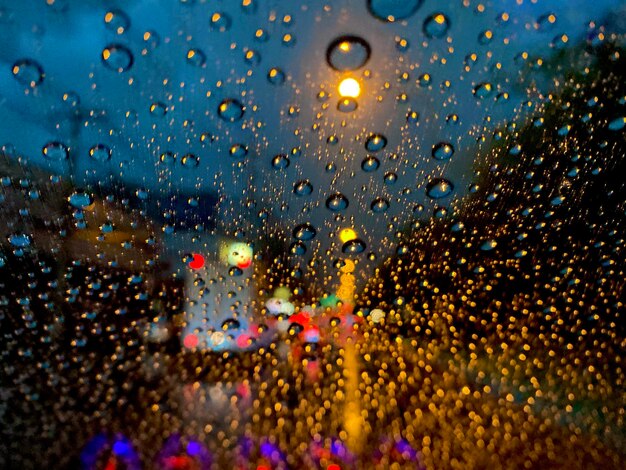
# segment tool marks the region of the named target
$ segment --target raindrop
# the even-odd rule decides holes
[[[269,70],[267,76],[268,81],[273,85],[282,85],[285,81],[285,74],[280,68],[274,67]]]
[[[429,38],[441,38],[445,36],[450,26],[450,22],[446,15],[442,13],[438,12],[431,15],[424,21],[423,26],[423,31],[425,35]]]
[[[170,151],[165,151],[167,152],[163,152],[160,156],[160,162],[161,162],[167,165],[172,165],[175,163],[176,157],[174,153]]]
[[[372,172],[376,170],[380,167],[380,161],[375,157],[373,156],[369,156],[362,160],[361,166],[362,170],[366,172]]]
[[[393,22],[402,20],[408,18],[414,14],[424,1],[422,0],[405,0],[401,1],[395,0],[368,0],[368,8],[371,14],[378,19],[387,22]]]
[[[198,167],[200,161],[199,157],[193,154],[187,154],[182,157],[181,162],[182,166],[189,169]]]
[[[21,84],[30,88],[34,88],[42,82],[44,78],[44,71],[40,64],[30,59],[22,59],[15,62],[12,68],[12,72],[16,80]]]
[[[246,145],[242,144],[235,144],[230,147],[229,152],[230,156],[237,159],[241,159],[248,155],[248,149]]]
[[[622,129],[625,127],[626,123],[626,117],[620,117],[611,121],[608,125],[608,129],[613,131],[617,131]]]
[[[219,117],[225,121],[230,122],[235,122],[239,120],[243,117],[244,113],[244,107],[238,100],[234,99],[225,99],[219,104],[218,109],[218,113]]]
[[[389,201],[386,199],[381,197],[377,197],[371,202],[370,206],[371,210],[375,213],[381,213],[387,211],[390,206]]]
[[[384,176],[384,182],[387,186],[392,185],[396,183],[398,178],[397,174],[393,172],[387,172]]]
[[[191,65],[197,67],[203,67],[206,61],[206,56],[203,51],[197,48],[191,48],[187,53],[187,63]]]
[[[100,162],[110,160],[112,153],[111,149],[107,146],[103,144],[98,144],[90,148],[89,152],[89,156],[93,159]]]
[[[167,111],[167,107],[164,103],[160,102],[156,102],[150,105],[150,112],[152,116],[158,117],[162,117],[166,115]]]
[[[380,134],[373,134],[366,139],[365,146],[366,149],[371,152],[377,152],[381,150],[386,147],[387,143],[387,139],[384,135]]]
[[[315,228],[311,224],[307,222],[299,225],[293,229],[293,237],[301,241],[308,241],[312,239],[316,236],[317,232]]]
[[[330,210],[334,212],[338,212],[346,209],[349,205],[349,201],[347,197],[340,193],[335,193],[327,198],[326,203],[326,207]]]
[[[338,71],[350,71],[355,70],[365,65],[369,59],[371,54],[371,49],[368,43],[362,38],[355,36],[343,36],[334,40],[329,46],[326,53],[326,58],[329,65],[334,69]]]
[[[301,256],[305,254],[307,250],[306,246],[303,242],[299,241],[292,243],[290,247],[290,253],[297,256]]]
[[[307,196],[311,194],[313,190],[313,187],[309,180],[305,179],[306,180],[301,180],[296,182],[294,185],[294,193],[298,196],[302,197],[303,196]]]
[[[486,82],[478,84],[474,87],[473,92],[474,96],[475,96],[480,99],[482,99],[486,98],[492,94],[493,88],[491,84]]]
[[[355,111],[358,107],[358,103],[357,102],[354,98],[346,97],[347,98],[343,98],[338,102],[337,106],[337,109],[342,112],[351,112]]]
[[[290,165],[290,161],[287,155],[283,154],[277,154],[272,160],[272,167],[275,169],[280,170],[285,169]]]
[[[105,14],[104,19],[105,27],[110,31],[112,31],[118,34],[123,34],[130,26],[130,20],[128,16],[122,10],[114,9],[109,11]]]
[[[440,142],[432,147],[432,156],[434,159],[444,161],[450,159],[454,153],[454,149],[451,143],[444,142]]]
[[[210,29],[215,31],[224,32],[230,29],[232,23],[231,19],[227,14],[220,12],[216,12],[212,14],[210,21]]]
[[[43,155],[46,159],[56,161],[66,160],[69,156],[69,148],[62,143],[54,141],[56,142],[51,142],[45,145],[42,150]]]
[[[430,180],[426,186],[426,195],[432,199],[438,199],[443,198],[449,196],[453,192],[454,188],[453,184],[449,180],[442,178],[435,178]]]
[[[407,123],[412,124],[418,123],[419,121],[419,113],[415,111],[409,111],[407,114],[406,119]]]
[[[417,79],[417,84],[422,88],[426,87],[430,85],[432,81],[432,76],[428,73],[422,73]]]
[[[358,238],[355,238],[344,243],[341,250],[345,254],[359,254],[364,252],[367,247],[365,242]]]
[[[68,202],[74,207],[80,209],[89,206],[93,203],[93,196],[81,190],[77,190],[68,197]]]
[[[127,71],[132,67],[134,59],[132,53],[127,47],[120,44],[110,44],[103,49],[102,56],[102,60],[105,66],[110,69],[119,73]]]
[[[31,236],[23,233],[15,233],[10,235],[9,235],[7,239],[9,243],[13,246],[17,248],[24,248],[30,246],[32,242]]]

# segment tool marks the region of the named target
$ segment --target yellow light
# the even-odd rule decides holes
[[[350,43],[346,41],[343,41],[339,46],[340,49],[344,52],[349,52],[351,48]]]
[[[351,228],[345,228],[340,231],[339,236],[340,240],[344,243],[353,240],[357,238],[357,235],[355,231]]]
[[[339,92],[342,97],[350,97],[355,98],[359,96],[360,92],[360,85],[358,81],[352,78],[347,78],[342,80],[338,87]]]

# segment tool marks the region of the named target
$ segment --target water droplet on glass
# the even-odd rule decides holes
[[[398,178],[397,174],[393,172],[386,172],[383,179],[385,184],[389,186],[390,185],[392,185],[396,183]]]
[[[373,156],[369,156],[362,160],[361,166],[362,170],[366,172],[372,172],[376,170],[380,167],[380,161],[375,157]]]
[[[32,242],[31,236],[23,233],[15,233],[10,235],[9,235],[7,239],[9,243],[13,246],[17,248],[24,248],[30,246]]]
[[[98,144],[90,148],[89,152],[89,156],[93,159],[100,162],[110,160],[112,153],[111,149],[107,146],[103,144]]]
[[[220,118],[228,122],[235,122],[239,120],[243,117],[244,113],[244,107],[238,100],[234,99],[225,99],[219,104],[218,109],[218,114]]]
[[[364,252],[367,247],[364,241],[358,238],[356,238],[343,243],[341,251],[345,254],[359,254]]]
[[[350,71],[355,70],[365,65],[369,59],[371,54],[371,49],[368,43],[362,38],[355,36],[343,36],[334,40],[327,49],[326,58],[329,65],[334,69],[338,71]]]
[[[432,147],[432,157],[437,160],[442,160],[442,161],[450,159],[454,153],[454,149],[452,144],[445,142],[440,142]]]
[[[246,145],[242,144],[235,144],[230,147],[229,152],[230,156],[237,159],[241,159],[248,155],[248,149]]]
[[[365,143],[365,147],[368,151],[375,152],[379,151],[386,147],[387,143],[387,139],[384,135],[380,134],[373,134],[367,138]]]
[[[370,209],[375,213],[381,213],[387,211],[390,206],[390,204],[388,200],[382,197],[377,197],[372,201],[370,205]]]
[[[222,12],[216,12],[211,15],[210,24],[210,29],[215,31],[224,32],[230,29],[232,22],[230,17],[226,14]]]
[[[346,97],[340,100],[337,105],[337,109],[342,112],[351,112],[355,111],[358,107],[358,103],[357,102],[354,98]]]
[[[268,81],[273,85],[282,85],[285,81],[285,74],[280,68],[274,67],[269,70],[267,76]]]
[[[474,96],[475,96],[479,99],[483,99],[489,97],[494,89],[490,83],[485,82],[479,84],[474,87],[473,92]]]
[[[335,193],[327,198],[326,203],[326,207],[330,210],[334,212],[338,212],[346,209],[349,205],[349,201],[347,197],[340,193]]]
[[[123,11],[116,9],[112,9],[105,14],[104,19],[105,26],[108,30],[116,33],[117,34],[123,34],[130,26],[130,20],[128,16]]]
[[[311,224],[307,222],[299,225],[293,229],[293,237],[301,241],[307,241],[313,239],[316,235],[317,231]]]
[[[193,154],[187,154],[182,157],[181,162],[182,166],[189,169],[198,167],[200,161],[199,157]]]
[[[272,166],[273,168],[278,170],[285,169],[290,165],[290,161],[287,155],[283,154],[277,154],[272,160]]]
[[[423,2],[423,0],[368,0],[368,9],[373,16],[382,21],[389,22],[399,21],[410,17],[416,12]]]
[[[418,86],[422,87],[422,88],[426,87],[430,85],[432,81],[432,76],[428,73],[423,73],[418,77],[417,82]]]
[[[453,192],[454,188],[453,184],[449,180],[442,178],[434,178],[427,183],[426,190],[426,195],[432,199],[438,199],[443,198],[449,196]]]
[[[56,161],[66,160],[69,156],[69,148],[62,143],[54,141],[56,142],[51,142],[45,145],[42,150],[43,155],[46,159]]]
[[[426,19],[423,24],[423,31],[425,35],[429,38],[441,38],[445,36],[450,26],[450,22],[446,15],[442,13],[438,12],[439,13],[434,13],[427,18]]]
[[[105,66],[111,70],[121,73],[127,71],[132,67],[134,60],[133,55],[129,49],[125,46],[120,44],[110,44],[103,49],[102,56],[102,60]]]
[[[307,196],[311,194],[313,190],[313,187],[309,180],[304,179],[306,180],[301,180],[296,182],[294,185],[294,193],[298,196]]]
[[[18,82],[23,85],[32,88],[34,88],[42,82],[44,78],[44,71],[40,64],[33,60],[29,59],[20,59],[13,64],[12,71],[13,75]]]
[[[165,164],[166,165],[172,165],[175,163],[176,157],[174,153],[170,151],[165,151],[167,152],[163,152],[160,156],[160,162]]]
[[[81,209],[90,205],[93,203],[93,196],[86,192],[81,190],[77,190],[68,197],[68,201],[73,207]]]
[[[191,48],[187,53],[187,63],[193,66],[197,67],[201,67],[205,65],[206,61],[206,56],[203,51],[197,48]]]

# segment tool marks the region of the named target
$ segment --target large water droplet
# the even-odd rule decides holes
[[[273,85],[282,85],[285,81],[285,74],[280,68],[274,67],[269,70],[267,76],[268,81]]]
[[[316,235],[317,231],[310,223],[306,222],[295,227],[293,231],[293,237],[301,241],[307,241],[313,239]]]
[[[68,201],[73,207],[81,209],[90,205],[93,203],[93,196],[81,190],[77,190],[68,197]]]
[[[346,209],[349,205],[349,201],[347,197],[340,193],[335,193],[327,198],[326,203],[326,207],[330,210],[334,212],[338,212]]]
[[[132,67],[134,60],[133,55],[129,49],[125,46],[120,44],[110,44],[103,49],[102,56],[102,60],[105,66],[111,70],[121,73],[127,71]]]
[[[89,152],[89,156],[93,159],[100,162],[110,160],[112,153],[111,149],[107,146],[103,144],[98,144],[90,148]]]
[[[426,195],[432,199],[438,199],[443,198],[448,196],[452,193],[454,189],[454,185],[448,180],[443,178],[434,178],[427,183],[426,190]]]
[[[380,134],[373,134],[367,138],[365,143],[365,147],[368,151],[375,152],[379,151],[386,147],[387,143],[387,139],[384,135]]]
[[[287,168],[290,164],[290,161],[287,155],[283,154],[277,154],[272,160],[272,167],[275,169],[279,170]]]
[[[130,20],[127,14],[122,11],[118,9],[112,9],[105,14],[104,19],[105,27],[110,31],[112,31],[118,34],[123,34],[130,26]]]
[[[230,147],[229,152],[230,156],[237,159],[241,159],[245,157],[248,153],[248,149],[246,145],[242,144],[235,144]]]
[[[432,157],[438,160],[449,160],[454,153],[454,149],[452,144],[445,142],[441,142],[433,146],[432,151]]]
[[[23,233],[14,233],[7,237],[8,242],[13,246],[17,248],[24,248],[31,245],[32,241],[31,236]]]
[[[362,161],[361,166],[362,170],[366,172],[372,172],[376,170],[380,167],[380,162],[376,157],[372,156],[368,156]]]
[[[474,97],[475,95],[478,99],[482,99],[486,98],[491,95],[492,91],[493,91],[493,87],[490,83],[484,82],[480,83],[474,87],[473,91]]]
[[[232,22],[230,17],[226,14],[222,12],[216,12],[211,15],[210,24],[210,28],[215,31],[224,32],[230,29]]]
[[[402,20],[407,18],[414,14],[424,1],[422,0],[368,0],[368,8],[371,14],[378,19],[387,22],[392,22]]]
[[[198,167],[200,161],[199,157],[193,154],[187,154],[182,157],[181,162],[182,166],[189,169]]]
[[[355,111],[358,107],[358,103],[357,102],[354,98],[346,97],[340,100],[337,105],[337,109],[342,112],[351,112]]]
[[[450,22],[446,15],[442,13],[438,12],[439,13],[434,13],[427,18],[426,19],[423,24],[423,31],[425,35],[429,38],[441,38],[445,36],[450,26]]]
[[[306,180],[301,180],[296,182],[294,185],[294,193],[298,196],[307,196],[311,194],[313,190],[313,187],[309,180],[305,179]]]
[[[243,117],[244,113],[244,108],[242,104],[238,100],[234,99],[225,99],[219,104],[218,109],[218,114],[220,118],[228,122],[235,122],[239,120]]]
[[[21,84],[28,87],[33,88],[40,84],[44,78],[44,71],[40,64],[30,59],[21,59],[13,63],[12,72],[16,80]]]
[[[359,254],[364,252],[367,246],[365,242],[358,238],[355,238],[344,243],[342,247],[342,253],[347,254]]]
[[[205,65],[206,61],[206,56],[203,51],[197,48],[191,48],[187,53],[187,63],[193,66],[197,67],[201,67]]]
[[[390,204],[388,200],[382,197],[377,197],[371,202],[370,206],[371,210],[375,213],[381,213],[387,211],[390,206]]]
[[[362,38],[355,36],[343,36],[334,40],[327,49],[326,58],[329,65],[336,70],[341,71],[350,71],[355,70],[363,66],[369,60],[371,53],[371,49],[368,43]]]
[[[62,143],[54,141],[56,142],[51,142],[45,145],[42,149],[43,156],[48,160],[59,161],[67,159],[69,156],[69,148]]]

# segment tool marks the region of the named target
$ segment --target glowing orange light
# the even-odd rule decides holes
[[[338,89],[341,96],[344,97],[348,97],[355,98],[359,96],[361,90],[359,82],[353,78],[346,78],[340,82]]]

